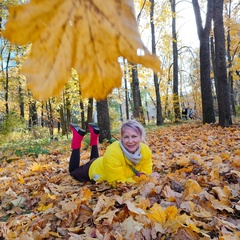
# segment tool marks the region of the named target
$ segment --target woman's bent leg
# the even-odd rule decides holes
[[[69,170],[70,174],[72,172],[79,167],[80,163],[80,149],[73,149],[70,157],[69,166]]]
[[[91,181],[89,177],[89,170],[90,166],[94,160],[93,160],[91,161],[90,161],[85,164],[80,166],[70,173],[72,177],[73,177],[77,180],[81,182],[86,182]]]
[[[91,151],[90,160],[95,159],[99,157],[98,147],[99,146],[96,145],[92,146]]]

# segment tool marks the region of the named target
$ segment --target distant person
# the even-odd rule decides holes
[[[72,152],[69,164],[69,172],[74,178],[81,182],[85,182],[89,181],[98,182],[106,181],[110,184],[116,182],[133,182],[133,177],[143,174],[151,175],[152,171],[152,154],[150,148],[143,142],[145,137],[145,131],[142,125],[138,122],[134,120],[129,120],[121,125],[121,137],[120,141],[117,141],[108,146],[103,156],[99,157],[98,149],[99,129],[96,124],[89,123],[88,126],[90,133],[90,142],[91,150],[90,161],[85,164],[80,166],[80,152],[81,144],[85,135],[85,131],[74,124],[70,124],[73,136],[71,144]]]
[[[182,111],[182,118],[183,120],[187,120],[188,119],[187,116],[188,112],[187,108],[183,108]]]
[[[191,109],[190,108],[189,115],[190,120],[191,119],[195,119],[195,110]]]

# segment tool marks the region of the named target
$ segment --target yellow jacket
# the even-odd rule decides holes
[[[91,165],[89,171],[89,175],[90,179],[98,182],[105,181],[110,183],[117,182],[133,182],[132,176],[135,176],[130,166],[131,165],[138,171],[147,174],[152,174],[152,154],[150,149],[145,143],[140,143],[140,147],[142,156],[142,158],[139,163],[135,165],[128,160],[124,155],[122,151],[120,146],[119,141],[117,141],[108,146],[103,156],[95,160]]]

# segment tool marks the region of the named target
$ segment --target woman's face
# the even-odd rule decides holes
[[[124,146],[129,152],[134,153],[135,153],[139,146],[142,139],[139,133],[132,129],[127,127],[124,131],[121,138]]]

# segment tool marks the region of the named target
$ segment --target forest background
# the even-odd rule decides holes
[[[140,120],[144,125],[153,122],[158,126],[166,122],[175,122],[182,119],[182,112],[183,108],[193,109],[197,119],[201,119],[205,123],[212,123],[219,120],[219,124],[224,127],[232,124],[231,116],[239,115],[239,104],[240,100],[239,87],[239,3],[235,1],[226,1],[218,6],[206,1],[179,2],[175,1],[135,1],[135,9],[139,30],[144,43],[151,51],[157,55],[161,62],[161,73],[155,73],[150,69],[145,68],[140,64],[136,65],[119,56],[119,61],[123,74],[121,87],[113,89],[106,99],[97,101],[93,98],[82,98],[77,72],[73,70],[71,77],[59,97],[51,97],[44,101],[34,98],[31,92],[27,87],[25,76],[19,73],[22,64],[26,59],[30,49],[30,45],[13,45],[5,38],[1,37],[1,87],[0,112],[1,132],[3,136],[12,132],[14,127],[17,131],[28,130],[36,135],[44,130],[49,129],[50,138],[54,138],[54,129],[58,129],[57,134],[66,135],[69,131],[68,126],[69,122],[79,123],[82,128],[86,129],[86,123],[93,121],[98,122],[102,130],[100,139],[111,139],[111,128],[117,127],[122,121],[133,117]],[[8,15],[7,6],[20,3],[17,1],[1,1],[1,28],[3,31]],[[188,24],[181,12],[188,12],[196,16],[195,29],[184,30],[184,26]],[[39,71],[44,72],[40,65]],[[195,25],[191,21],[191,27]],[[186,35],[189,40],[186,43]]]
[[[34,25],[34,21],[30,22],[23,20],[35,17],[36,11],[22,10],[23,21],[17,21],[9,34],[4,35],[5,25],[9,21],[8,7],[13,5],[40,2],[35,0],[30,1],[0,0],[1,54],[0,121],[0,239],[160,239],[232,239],[240,239],[240,201],[239,197],[240,167],[240,134],[239,125],[240,103],[239,86],[240,48],[239,16],[240,4],[236,1],[203,1],[147,0],[135,1],[136,22],[143,42],[152,54],[156,54],[162,64],[159,72],[144,67],[146,62],[131,61],[119,55],[118,61],[122,71],[121,87],[114,87],[105,99],[99,95],[103,92],[97,78],[88,90],[94,97],[85,98],[77,71],[73,69],[66,85],[57,97],[51,96],[44,100],[39,99],[47,95],[48,89],[38,99],[27,85],[28,79],[19,71],[33,49],[31,44],[13,44],[12,35],[21,42],[27,35]],[[152,149],[154,166],[152,175],[136,178],[134,184],[117,184],[111,187],[106,183],[95,184],[89,183],[85,184],[79,183],[70,177],[67,170],[70,151],[69,123],[74,122],[87,129],[87,122],[98,122],[101,130],[99,150],[101,154],[111,142],[119,138],[119,127],[121,122],[130,118],[138,119],[146,128],[148,137],[147,142]],[[37,9],[51,13],[46,17],[55,16],[59,19],[64,19],[64,10],[59,17],[53,5],[59,6],[63,3],[77,3],[73,1],[42,0]],[[81,155],[82,162],[88,161],[89,134],[85,139]],[[196,17],[190,25],[196,28],[184,30],[186,23],[184,11]],[[39,63],[36,67],[39,76],[46,72],[44,62]],[[36,87],[40,91],[45,79],[36,78]],[[128,37],[136,38],[136,32],[131,30]],[[50,48],[44,55],[53,56]],[[137,52],[139,56],[146,54],[142,49]],[[64,69],[64,64],[58,70],[60,75]],[[120,13],[109,7],[108,12]],[[56,28],[52,28],[51,34],[58,33]],[[85,1],[94,5],[99,1]],[[58,62],[57,53],[52,61]],[[92,15],[98,19],[99,11]],[[101,35],[102,39],[108,43],[108,39]],[[109,0],[108,4],[120,2]],[[121,0],[124,4],[132,1]],[[23,28],[23,34],[18,34]],[[195,111],[192,116],[190,110]]]

